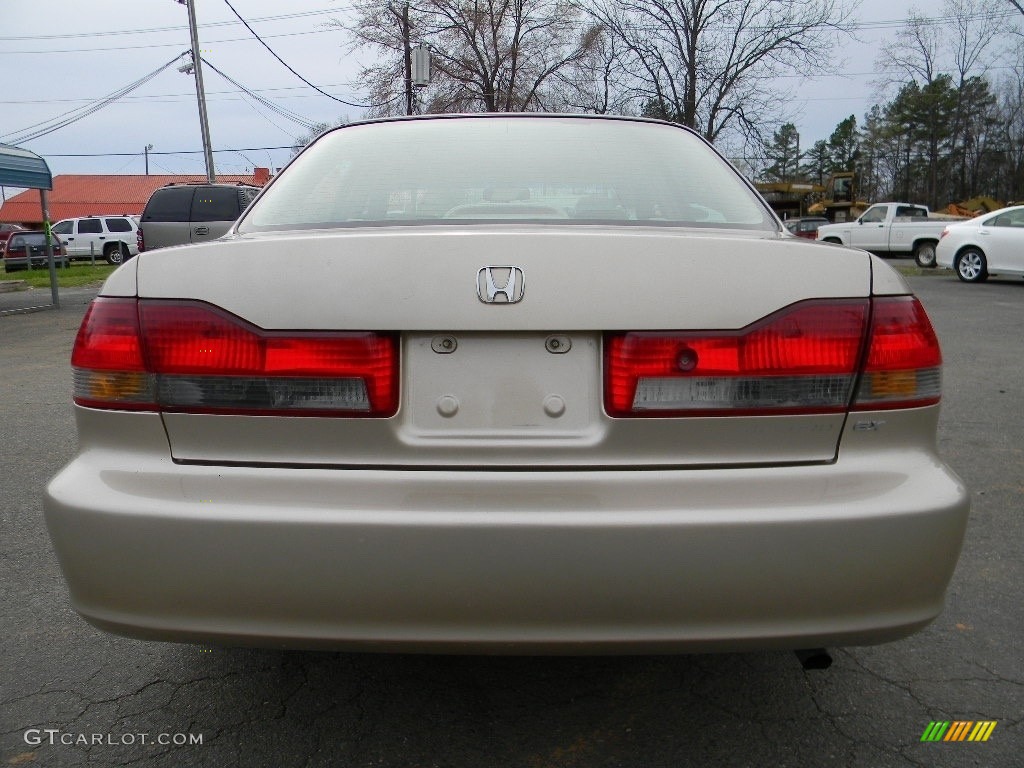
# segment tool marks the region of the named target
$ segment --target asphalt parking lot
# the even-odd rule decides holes
[[[663,657],[535,658],[385,656],[230,649],[140,642],[102,634],[72,612],[42,520],[42,486],[75,451],[68,357],[90,291],[69,292],[61,310],[0,316],[0,654],[0,765],[91,766],[525,766],[624,766],[650,768],[688,766],[1021,766],[1024,663],[1021,541],[1024,518],[1024,280],[998,280],[981,285],[962,285],[948,272],[909,278],[936,325],[945,355],[941,453],[971,488],[973,507],[967,540],[943,615],[925,631],[905,640],[878,647],[833,649],[835,662],[828,671],[804,672],[790,653]],[[987,742],[921,742],[930,721],[996,721]]]

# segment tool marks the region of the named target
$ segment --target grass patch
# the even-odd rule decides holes
[[[94,266],[82,262],[73,262],[69,268],[56,268],[58,286],[63,288],[80,286],[103,282],[117,266],[104,264]],[[49,269],[33,269],[12,272],[0,271],[0,280],[24,280],[30,287],[45,288],[50,286]]]

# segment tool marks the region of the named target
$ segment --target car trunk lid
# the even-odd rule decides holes
[[[138,269],[140,298],[151,300],[196,299],[220,308],[263,330],[299,332],[371,331],[395,335],[399,353],[399,406],[390,418],[168,412],[163,416],[175,460],[281,465],[412,467],[636,467],[748,465],[831,461],[835,455],[847,408],[826,412],[724,415],[609,417],[604,396],[607,340],[621,332],[700,332],[728,336],[802,302],[867,299],[872,275],[868,255],[757,233],[587,227],[480,226],[469,228],[393,228],[244,237],[142,257]]]

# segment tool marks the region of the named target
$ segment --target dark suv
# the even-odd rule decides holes
[[[258,187],[240,184],[170,184],[155,191],[151,196],[142,214],[137,240],[139,252],[175,245],[205,242],[223,236],[260,191]]]

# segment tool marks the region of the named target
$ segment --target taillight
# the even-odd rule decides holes
[[[605,412],[614,417],[711,416],[840,413],[851,407],[861,410],[904,408],[930,405],[939,402],[941,356],[936,336],[920,302],[915,297],[889,297],[866,300],[807,301],[794,305],[736,332],[635,332],[608,334],[605,339]]]
[[[137,241],[137,248],[139,253],[142,253],[145,249],[145,243],[144,238],[143,231],[141,227],[138,228],[136,237]]]
[[[946,227],[944,227],[944,228],[940,234],[940,240],[948,235],[950,231],[948,226]]]
[[[366,332],[296,332],[266,331],[216,307],[198,302],[97,298],[90,307],[77,337],[72,358],[76,404],[95,408],[216,413],[360,416],[388,417],[394,415],[398,406],[398,353],[396,336]]]
[[[797,304],[738,331],[712,332],[636,332],[607,335],[605,342],[605,407],[608,414],[617,417],[650,417],[842,412],[849,406],[868,319],[869,301],[865,300],[811,301]]]
[[[877,298],[873,304],[870,344],[854,406],[855,410],[870,410],[915,407],[939,403],[941,392],[941,352],[937,338],[927,315],[919,300],[912,296]]]

